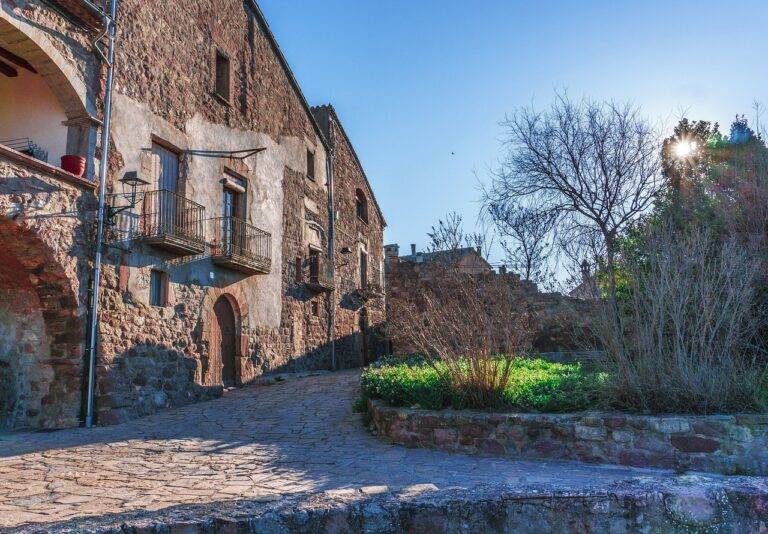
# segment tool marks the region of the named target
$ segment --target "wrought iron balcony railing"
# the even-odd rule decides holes
[[[166,190],[158,190],[143,193],[137,228],[136,237],[160,248],[182,253],[198,254],[205,252],[204,219],[204,207],[172,191]]]
[[[271,267],[271,235],[239,218],[231,217],[221,217],[211,219],[214,229],[214,238],[211,244],[211,254],[213,262],[248,274],[269,274]]]
[[[48,152],[43,149],[27,136],[23,138],[19,138],[6,140],[0,140],[0,144],[7,146],[7,147],[47,163],[48,158]]]
[[[112,243],[124,243],[132,241],[139,241],[183,255],[204,253],[206,249],[204,229],[204,207],[172,191],[166,190],[153,191],[136,193],[135,197],[130,194],[117,194],[109,195],[107,201],[109,216],[107,222],[106,241]]]

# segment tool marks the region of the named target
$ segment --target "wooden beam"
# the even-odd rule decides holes
[[[2,47],[0,47],[0,56],[6,60],[12,63],[33,73],[37,74],[36,69],[27,61],[23,58],[17,55]]]
[[[5,76],[13,78],[18,76],[18,73],[16,69],[5,63],[1,61],[0,62],[0,73],[4,74]]]

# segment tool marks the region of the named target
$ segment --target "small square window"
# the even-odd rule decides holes
[[[216,94],[228,102],[230,101],[230,60],[228,56],[222,52],[217,50],[216,52],[215,65],[215,85],[214,89]]]
[[[168,276],[165,272],[153,269],[150,273],[150,305],[161,307],[167,305],[168,283]]]
[[[307,150],[307,177],[314,181],[315,179],[315,155],[311,150]]]

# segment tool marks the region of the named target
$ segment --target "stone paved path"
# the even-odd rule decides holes
[[[179,504],[200,503],[369,486],[406,487],[419,484],[433,484],[439,487],[469,487],[483,483],[543,483],[579,485],[608,484],[635,476],[669,477],[667,473],[544,461],[533,462],[470,457],[426,450],[408,449],[383,444],[367,432],[350,408],[358,386],[358,373],[353,371],[287,380],[276,385],[251,387],[233,391],[222,399],[192,405],[113,427],[52,432],[0,435],[0,529],[30,523],[43,523],[144,509],[157,510]]]

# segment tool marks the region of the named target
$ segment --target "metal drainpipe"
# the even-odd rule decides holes
[[[335,249],[335,215],[334,192],[333,167],[333,135],[332,131],[333,125],[333,120],[329,115],[329,150],[326,159],[329,193],[329,215],[330,219],[329,228],[329,255],[333,284],[333,288],[329,295],[330,304],[329,321],[329,332],[331,352],[331,367],[334,372],[337,366],[336,362],[335,339],[335,314],[336,308],[335,304],[336,294],[335,280],[336,282]]]
[[[88,362],[87,403],[85,425],[89,429],[93,426],[94,414],[95,379],[97,355],[97,342],[99,301],[104,223],[105,216],[106,184],[108,165],[110,131],[111,109],[113,86],[114,56],[116,29],[117,0],[111,0],[109,15],[104,17],[104,23],[108,25],[108,30],[106,34],[108,41],[107,63],[108,67],[104,103],[104,111],[101,140],[101,154],[99,178],[99,190],[97,228],[91,298],[90,321],[88,343],[89,358]]]

